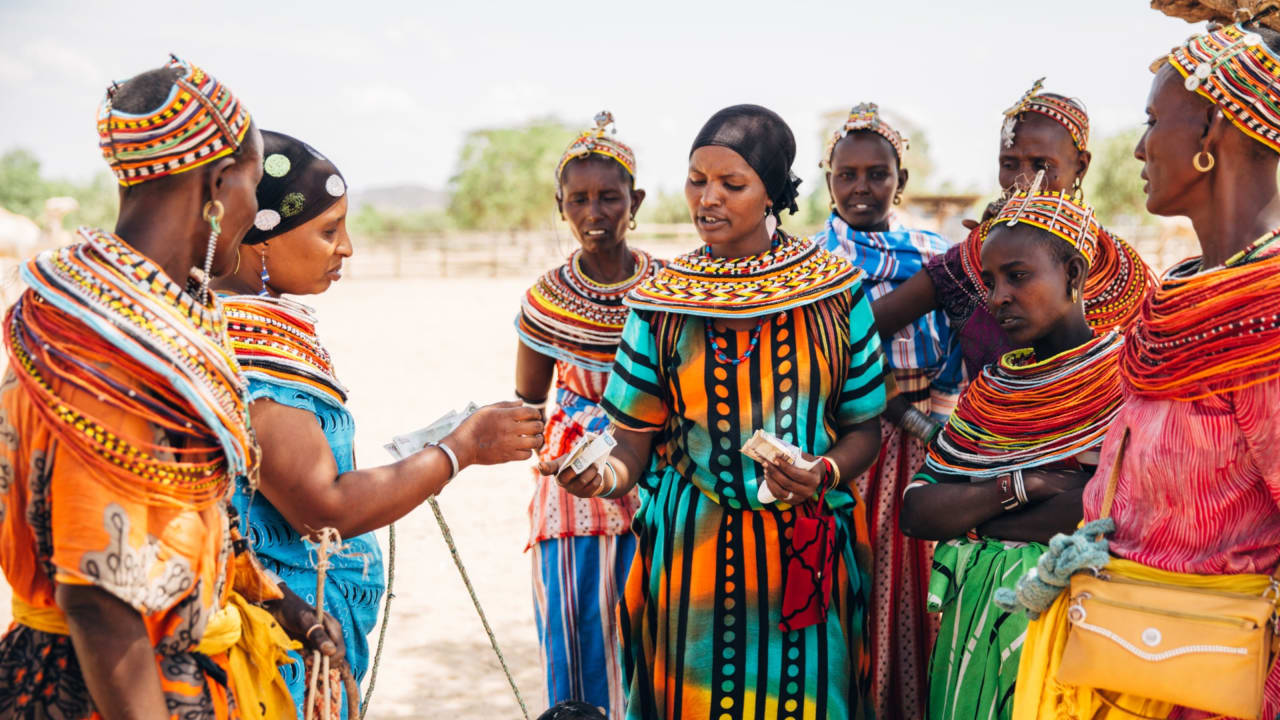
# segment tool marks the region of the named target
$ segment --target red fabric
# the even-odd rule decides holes
[[[830,603],[832,579],[835,568],[835,518],[823,503],[825,489],[816,503],[811,502],[801,506],[792,529],[791,542],[784,578],[784,592],[781,621],[779,627],[783,632],[797,630],[825,622]]]

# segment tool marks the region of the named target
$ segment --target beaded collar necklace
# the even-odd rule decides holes
[[[547,273],[525,293],[515,325],[523,343],[542,353],[592,371],[606,372],[610,370],[629,310],[622,302],[626,294],[657,271],[662,264],[643,251],[632,250],[636,272],[619,283],[601,284],[588,277],[581,267],[582,250],[577,250],[566,264]]]
[[[733,259],[713,257],[707,247],[681,256],[651,278],[641,283],[626,296],[625,304],[634,309],[667,312],[705,317],[760,317],[791,309],[843,292],[860,281],[863,274],[848,261],[818,247],[810,241],[793,237],[778,229],[773,246],[765,253]]]
[[[52,427],[86,462],[102,469],[102,478],[124,493],[150,500],[200,506],[217,498],[230,476],[253,476],[258,452],[248,422],[246,385],[227,346],[222,316],[217,303],[207,309],[148,260],[111,233],[81,228],[82,242],[40,254],[22,268],[22,278],[31,289],[14,307],[5,328],[6,345],[21,382],[39,401],[36,406]],[[182,441],[175,444],[134,444],[122,438],[106,423],[61,397],[53,382],[59,381],[91,393],[105,404],[141,418]],[[128,382],[103,369],[104,364],[128,378]]]
[[[1246,388],[1280,376],[1280,229],[1261,238],[1220,267],[1204,270],[1201,257],[1187,260],[1171,269],[1143,307],[1123,355],[1122,368],[1131,392],[1137,396],[1180,401],[1193,401]]]
[[[247,378],[259,377],[274,384],[286,383],[341,405],[347,401],[347,390],[336,377],[330,355],[316,336],[314,312],[311,308],[288,299],[259,296],[236,295],[224,297],[223,303],[231,346]]]
[[[1012,470],[1036,467],[1075,456],[1099,444],[1123,402],[1118,364],[1123,343],[1121,335],[1114,331],[1044,361],[1036,361],[1030,348],[1012,351],[984,369],[962,395],[954,414],[929,448],[926,465],[937,472],[988,478]]]

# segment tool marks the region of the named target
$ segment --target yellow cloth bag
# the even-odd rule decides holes
[[[1116,693],[1101,695],[1092,687],[1064,684],[1057,679],[1068,635],[1071,599],[1068,593],[1063,593],[1048,611],[1029,625],[1023,647],[1015,693],[1013,720],[1097,720],[1103,718],[1130,719],[1135,715],[1165,719],[1175,707],[1172,703]],[[1224,575],[1195,575],[1163,571],[1119,558],[1112,558],[1105,571],[1119,577],[1143,582],[1164,584],[1258,596],[1268,587],[1270,580],[1267,576],[1252,574]],[[1118,706],[1128,712],[1114,710],[1111,706]]]
[[[212,617],[196,651],[208,655],[227,652],[231,687],[242,717],[266,720],[296,717],[296,709],[279,667],[292,661],[287,651],[301,649],[301,644],[289,638],[269,612],[247,602],[239,593],[232,591],[225,606]]]

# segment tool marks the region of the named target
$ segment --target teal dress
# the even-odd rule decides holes
[[[331,568],[326,572],[325,610],[341,623],[346,647],[346,656],[357,683],[363,679],[370,662],[368,637],[376,625],[379,605],[385,589],[384,569],[380,548],[372,532],[343,540],[343,552],[331,556]],[[247,528],[245,535],[264,566],[279,577],[310,605],[315,603],[318,575],[315,565],[314,545],[300,536],[280,513],[262,494],[253,492],[243,481],[237,488],[233,502]],[[354,421],[350,413],[332,398],[302,389],[300,385],[266,382],[256,373],[249,381],[250,401],[265,398],[282,405],[312,412],[322,428],[341,474],[354,469]],[[293,696],[300,720],[306,693],[302,657],[293,652],[294,663],[280,667]],[[344,704],[342,717],[347,718]]]

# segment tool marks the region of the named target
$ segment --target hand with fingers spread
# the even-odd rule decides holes
[[[773,494],[779,501],[791,504],[798,504],[817,496],[822,487],[826,468],[822,462],[818,462],[810,469],[806,470],[792,463],[781,463],[767,462],[763,464],[766,483]],[[808,462],[818,458],[803,452],[801,457]]]
[[[442,441],[457,455],[459,469],[472,465],[492,465],[527,459],[543,444],[543,423],[540,411],[515,401],[506,401],[482,407],[465,420]]]

